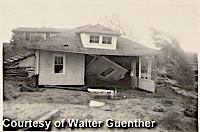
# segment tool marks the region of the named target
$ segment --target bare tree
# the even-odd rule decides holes
[[[112,14],[112,16],[108,18],[109,17],[105,16],[102,19],[101,17],[100,23],[105,26],[113,30],[122,34],[122,37],[135,41],[137,40],[136,36],[132,31],[127,25],[127,24],[122,23],[118,15],[116,14]]]
[[[158,30],[152,28],[151,31],[152,31],[151,36],[155,43],[156,47],[160,48],[160,55],[158,55],[158,66],[160,69],[164,69],[167,73],[170,76],[174,79],[177,80],[180,85],[193,85],[194,83],[194,73],[193,73],[189,64],[189,62],[184,52],[181,48],[178,40],[170,35]]]

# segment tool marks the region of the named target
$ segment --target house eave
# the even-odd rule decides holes
[[[136,54],[131,54],[115,53],[102,53],[92,52],[76,51],[69,50],[63,49],[56,47],[57,48],[53,47],[52,48],[50,47],[34,47],[28,46],[30,47],[26,47],[29,49],[40,50],[52,51],[57,52],[72,53],[80,54],[95,55],[104,55],[119,56],[130,56],[128,57],[133,56],[153,56],[157,55],[157,52],[153,53],[153,52],[146,53]]]

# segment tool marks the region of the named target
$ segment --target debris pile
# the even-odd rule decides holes
[[[196,108],[188,107],[186,108],[185,108],[183,112],[184,112],[184,115],[188,117],[195,118],[197,117],[197,109]]]
[[[111,99],[115,99],[117,96],[117,91],[115,90],[99,89],[87,88],[87,91],[94,94],[94,98],[97,98],[95,99],[100,98]]]
[[[4,71],[4,76],[16,76],[27,77],[28,75],[28,70],[27,72],[26,68],[22,67],[11,67],[9,68],[5,68]]]
[[[177,87],[171,86],[171,87],[175,92],[184,96],[189,97],[195,99],[199,98],[198,97],[198,93],[190,91],[187,91],[183,89],[181,89]]]

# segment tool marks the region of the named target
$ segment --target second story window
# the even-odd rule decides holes
[[[46,39],[50,37],[50,33],[46,33]]]
[[[30,32],[26,32],[28,33],[25,33],[25,40],[30,41]]]
[[[90,43],[99,43],[99,36],[94,35],[90,35]]]
[[[104,36],[103,35],[102,44],[111,44],[112,42],[112,37],[108,37]]]

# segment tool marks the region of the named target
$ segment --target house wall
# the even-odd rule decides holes
[[[40,51],[39,56],[39,85],[84,85],[85,58],[85,55],[80,54],[68,53],[55,52],[47,51]],[[64,56],[65,69],[63,74],[55,74],[54,71],[54,60],[53,58],[54,54],[60,54]]]
[[[90,40],[90,34],[83,33],[79,34],[81,35],[81,39],[84,47],[93,48],[108,49],[116,49],[117,37],[115,36],[106,35],[92,34],[91,35],[96,35],[100,37],[99,42],[100,43],[91,43],[89,42]],[[105,36],[112,37],[112,44],[102,44],[102,37]]]
[[[54,32],[56,33],[52,32],[14,32],[15,38],[17,40],[21,38],[25,40],[26,33],[30,33],[30,39],[29,37],[28,41],[32,41],[32,38],[33,40],[36,35],[42,37],[43,39],[47,39],[47,33],[50,33],[50,37],[57,35],[59,33]]]

